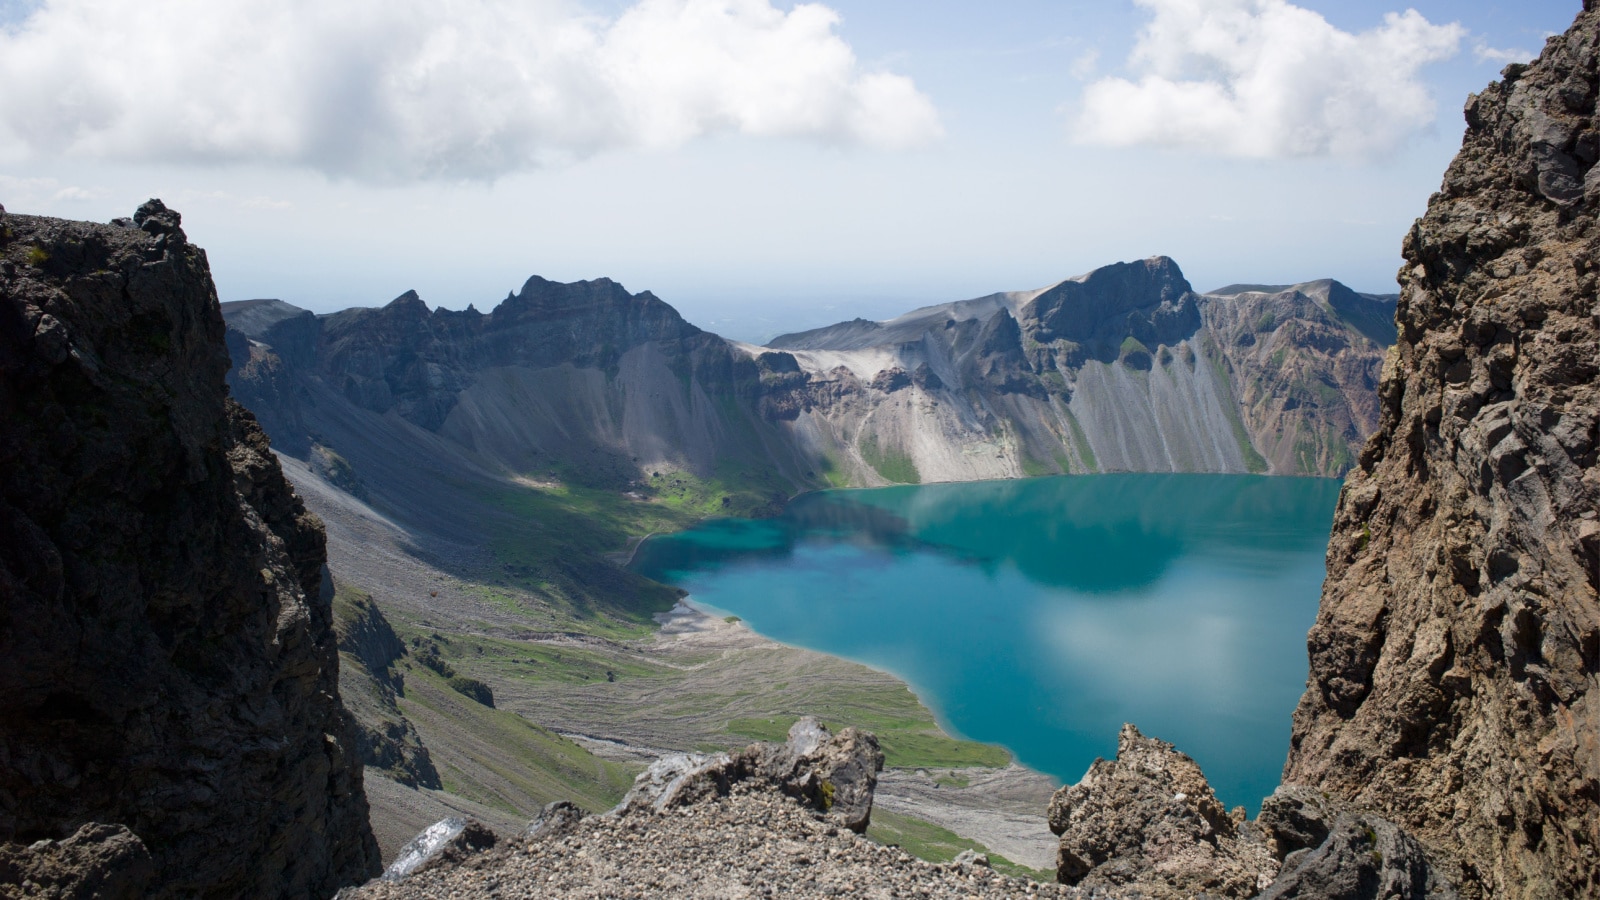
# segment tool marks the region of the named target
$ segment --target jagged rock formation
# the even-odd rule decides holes
[[[1004,294],[922,309],[883,324],[859,320],[773,340],[770,349],[732,343],[694,328],[649,292],[633,295],[606,279],[562,285],[534,278],[489,313],[430,310],[409,291],[385,307],[318,316],[274,299],[225,304],[236,366],[231,382],[242,403],[257,412],[280,450],[310,463],[329,480],[365,497],[361,472],[373,466],[364,445],[416,446],[440,437],[484,465],[515,473],[583,472],[588,479],[620,484],[663,470],[705,475],[731,467],[767,471],[777,492],[826,483],[962,480],[1091,471],[1245,471],[1337,475],[1351,466],[1354,448],[1376,425],[1375,387],[1393,302],[1327,281],[1284,287],[1237,286],[1230,294],[1196,295],[1171,259],[1108,266],[1039,291]],[[353,410],[366,415],[369,427],[348,434]]]
[[[1332,280],[1277,287],[1241,285],[1196,295],[1172,259],[1159,258],[1113,265],[1038,291],[1003,294],[922,309],[883,323],[859,320],[775,339],[763,357],[770,414],[792,421],[797,435],[853,483],[996,478],[1061,472],[1188,471],[1340,475],[1353,464],[1355,449],[1377,425],[1376,383],[1384,347],[1393,341],[1391,298],[1359,294]]]
[[[1264,800],[1256,825],[1268,838],[1282,869],[1261,900],[1287,900],[1291,898],[1399,900],[1456,900],[1457,894],[1437,867],[1424,846],[1393,823],[1375,815],[1354,810],[1317,791],[1301,787],[1281,787]]]
[[[1060,789],[1048,808],[1050,828],[1061,837],[1057,876],[1062,882],[1090,889],[1136,891],[1155,900],[1185,900],[1198,894],[1216,897],[1245,898],[1254,897],[1271,883],[1279,868],[1261,831],[1246,821],[1242,806],[1231,815],[1217,799],[1197,764],[1170,744],[1144,736],[1129,723],[1119,733],[1117,758],[1113,761],[1097,760],[1079,783]]]
[[[1196,763],[1168,743],[1144,736],[1130,723],[1121,729],[1115,761],[1097,760],[1079,783],[1060,789],[1050,803],[1050,828],[1061,836],[1057,878],[1098,896],[1182,900],[1196,897],[1325,900],[1456,900],[1456,892],[1424,846],[1394,823],[1304,787],[1281,787],[1263,803],[1259,819],[1248,821],[1243,806],[1226,813]]]
[[[177,214],[151,200],[130,220],[98,225],[0,213],[0,841],[7,870],[27,872],[34,883],[91,885],[104,875],[108,891],[164,896],[324,896],[377,870],[353,722],[340,704],[322,528],[290,490],[253,417],[227,398],[223,323],[203,251],[187,242]]]
[[[1204,319],[1240,407],[1243,423],[1254,447],[1273,472],[1340,475],[1352,468],[1360,446],[1378,425],[1377,385],[1383,350],[1395,342],[1394,298],[1358,294],[1334,280],[1291,286],[1230,286],[1204,295],[1202,306]]]
[[[1310,683],[1297,711],[1284,779],[1381,812],[1433,846],[1458,856],[1463,895],[1530,899],[1600,895],[1600,561],[1600,305],[1596,294],[1600,269],[1600,172],[1596,101],[1600,91],[1600,13],[1588,1],[1569,32],[1551,39],[1535,64],[1507,67],[1504,78],[1467,102],[1464,146],[1405,243],[1397,340],[1380,383],[1381,424],[1345,487],[1335,520],[1321,610],[1309,637]]]
[[[864,825],[882,756],[872,735],[849,728],[834,736],[809,718],[795,724],[786,744],[755,744],[737,753],[708,757],[679,756],[640,775],[627,799],[607,814],[584,816],[570,804],[551,803],[518,839],[498,842],[469,820],[445,820],[424,831],[386,877],[345,895],[354,898],[437,898],[486,895],[588,898],[714,898],[770,896],[817,898],[840,896],[954,898],[1088,897],[1075,889],[1002,876],[969,852],[951,864],[931,865],[857,835],[852,823]]]
[[[792,725],[785,744],[757,743],[731,754],[674,754],[660,758],[641,774],[616,811],[652,810],[658,813],[727,794],[735,784],[746,783],[764,785],[816,808],[849,830],[862,834],[869,825],[877,774],[883,769],[884,757],[875,737],[850,726],[834,736],[813,717],[804,717]]]
[[[778,483],[791,487],[806,483],[806,462],[791,451],[779,429],[756,412],[759,378],[755,363],[721,339],[692,326],[651,293],[630,294],[609,279],[560,285],[535,277],[490,312],[431,310],[411,291],[382,307],[318,316],[274,300],[226,304],[237,367],[231,382],[242,403],[256,411],[282,451],[304,459],[314,444],[330,445],[342,455],[356,457],[359,473],[365,441],[339,438],[353,417],[380,424],[382,441],[413,445],[443,437],[482,464],[518,473],[558,471],[600,483],[623,484],[651,471],[686,470],[708,477],[721,465],[754,465],[776,471]]]

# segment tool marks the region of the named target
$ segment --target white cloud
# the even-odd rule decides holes
[[[218,204],[251,210],[274,211],[285,211],[293,208],[293,204],[289,201],[262,195],[240,196],[231,192],[218,190],[200,191],[189,189],[181,192],[174,197],[176,203],[185,208],[193,204],[197,205],[203,203]]]
[[[1479,62],[1511,63],[1516,62],[1527,62],[1533,59],[1536,54],[1526,50],[1516,48],[1506,49],[1500,49],[1489,46],[1486,41],[1479,39],[1474,46],[1474,55]]]
[[[1084,91],[1077,136],[1083,142],[1114,146],[1149,145],[1193,148],[1221,155],[1254,158],[1326,156],[1369,158],[1388,154],[1433,121],[1436,104],[1417,74],[1425,65],[1453,57],[1467,32],[1458,24],[1434,25],[1414,10],[1387,14],[1380,27],[1359,33],[1340,31],[1316,13],[1281,0],[1135,0],[1152,13],[1129,61],[1139,80],[1110,77],[1092,83]]]
[[[565,0],[235,0],[221,4],[184,0],[49,0],[22,24],[0,32],[0,160],[59,155],[126,161],[283,164],[364,180],[491,179],[514,171],[571,161],[616,148],[666,148],[715,132],[808,139],[896,149],[925,143],[943,133],[931,102],[904,76],[866,70],[835,31],[840,18],[828,7],[805,2],[786,12],[766,0],[639,0],[612,20],[589,14]]]
[[[87,188],[76,185],[64,185],[54,178],[19,177],[0,174],[0,201],[8,201],[19,207],[38,207],[49,208],[64,202],[97,200],[107,194],[104,190],[97,188]]]

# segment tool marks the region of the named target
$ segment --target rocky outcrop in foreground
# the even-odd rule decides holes
[[[853,832],[864,827],[881,755],[873,736],[848,728],[835,737],[809,719],[796,723],[786,744],[756,744],[734,754],[676,759],[641,775],[626,800],[606,815],[581,816],[570,804],[553,804],[516,839],[493,841],[467,820],[443,821],[424,832],[383,879],[345,895],[352,898],[436,898],[476,896],[593,898],[868,897],[970,898],[1078,897],[1078,890],[997,875],[981,858],[968,857],[943,866],[923,862],[896,848],[879,846]]]
[[[1097,760],[1079,783],[1060,789],[1049,808],[1050,828],[1061,836],[1057,879],[1098,896],[1182,900],[1195,897],[1348,900],[1457,900],[1453,887],[1424,846],[1394,823],[1306,788],[1282,788],[1264,801],[1259,819],[1249,822],[1242,806],[1229,813],[1219,803],[1197,764],[1170,744],[1144,736],[1131,724],[1123,726],[1115,761]]]
[[[1075,889],[1002,876],[980,863],[935,865],[916,859],[900,849],[879,845],[823,819],[783,795],[761,787],[740,784],[725,797],[662,813],[640,811],[620,816],[588,816],[561,833],[508,842],[454,865],[432,867],[395,883],[377,882],[344,895],[352,900],[472,897],[614,898],[756,898],[914,897],[932,900],[964,900],[975,896],[1001,898],[1079,897]]]
[[[850,726],[834,736],[813,717],[804,717],[791,726],[786,744],[756,743],[732,754],[674,754],[659,759],[641,774],[616,811],[621,812],[648,810],[659,812],[690,805],[707,798],[726,795],[737,785],[768,787],[820,811],[847,829],[861,834],[868,828],[877,776],[885,761],[875,736]]]
[[[1279,866],[1258,831],[1246,821],[1242,806],[1231,816],[1217,798],[1195,762],[1168,743],[1144,736],[1130,723],[1119,734],[1117,759],[1096,761],[1080,782],[1060,790],[1049,807],[1050,828],[1062,837],[1057,872],[1062,882],[1089,888],[1137,888],[1157,900],[1181,900],[1201,892],[1216,897],[1251,898],[1270,884]]]
[[[354,724],[339,702],[322,528],[291,492],[253,416],[227,398],[223,324],[204,252],[186,241],[178,214],[151,200],[132,219],[101,225],[0,213],[0,881],[75,896],[322,896],[372,875],[379,861],[367,818]]]
[[[1467,102],[1467,136],[1426,213],[1405,239],[1397,340],[1380,386],[1381,426],[1346,485],[1336,514],[1320,613],[1309,637],[1310,682],[1297,711],[1284,779],[1381,812],[1430,845],[1457,856],[1463,895],[1528,898],[1600,896],[1600,718],[1600,379],[1600,167],[1600,11],[1587,1],[1569,32],[1552,38],[1533,65],[1507,67],[1504,78]]]

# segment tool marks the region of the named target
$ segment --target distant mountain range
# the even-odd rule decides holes
[[[771,500],[806,487],[1006,478],[1043,474],[1128,471],[1233,472],[1337,476],[1349,469],[1361,442],[1378,425],[1376,386],[1385,347],[1394,341],[1394,297],[1358,293],[1331,279],[1286,286],[1236,285],[1208,294],[1195,293],[1172,259],[1113,264],[1042,289],[925,307],[885,322],[852,321],[777,338],[764,347],[729,341],[696,328],[651,293],[631,294],[609,279],[563,284],[534,277],[490,312],[431,310],[410,291],[385,306],[318,316],[276,299],[225,303],[235,395],[257,413],[278,448],[352,485],[382,486],[377,473],[427,458],[437,467],[520,473],[552,472],[589,483],[619,485],[677,471],[726,482],[757,482]]]
[[[462,632],[626,634],[673,605],[680,593],[628,570],[617,551],[647,533],[717,515],[760,515],[777,510],[797,491],[829,486],[1121,471],[1342,474],[1377,421],[1377,377],[1393,330],[1394,298],[1360,295],[1331,280],[1283,287],[1248,285],[1197,295],[1170,259],[1109,266],[1047,288],[928,307],[885,322],[851,321],[753,346],[705,333],[649,292],[632,294],[608,279],[561,285],[535,277],[489,312],[430,309],[410,291],[384,306],[317,315],[276,299],[223,303],[233,396],[257,415],[297,492],[327,526],[329,563],[340,580],[341,692],[356,713],[380,841],[462,807],[464,794],[425,794],[446,770],[494,769],[521,752],[484,736],[493,728],[465,713],[437,714],[399,696],[395,661]],[[500,803],[530,809],[577,789],[560,779],[558,787],[495,787]],[[496,692],[518,696],[520,682],[478,667]],[[403,682],[426,694],[428,673],[411,665]],[[588,786],[590,803],[601,802],[604,787]],[[387,616],[413,645],[390,633]]]

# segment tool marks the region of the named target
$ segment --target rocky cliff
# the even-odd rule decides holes
[[[283,451],[299,456],[350,418],[348,407],[388,420],[389,439],[411,445],[420,432],[445,438],[492,468],[525,473],[556,469],[566,476],[606,484],[622,484],[651,471],[689,471],[708,478],[722,465],[760,466],[791,487],[805,482],[805,461],[795,455],[776,426],[756,413],[759,376],[756,363],[724,341],[695,327],[650,293],[632,294],[607,279],[561,285],[535,277],[489,312],[431,310],[411,291],[382,307],[352,309],[321,317],[275,300],[226,304],[225,312],[236,334],[230,344],[239,365],[232,382],[240,401],[257,412]]]
[[[436,436],[493,471],[555,474],[618,485],[667,471],[709,478],[732,471],[761,472],[775,494],[816,485],[963,480],[1096,471],[1189,471],[1340,475],[1354,462],[1354,449],[1377,425],[1376,383],[1384,346],[1392,341],[1392,299],[1355,293],[1332,280],[1284,287],[1241,286],[1217,294],[1197,295],[1170,259],[1109,266],[1039,291],[1003,294],[922,309],[887,322],[854,321],[777,339],[767,349],[729,342],[695,328],[649,292],[634,295],[608,280],[558,285],[535,277],[489,312],[431,310],[411,292],[384,306],[319,316],[273,299],[224,304],[236,366],[231,382],[240,401],[258,414],[280,450],[311,462],[331,481],[359,490],[328,450],[362,470],[374,464],[362,447],[371,431],[339,440],[355,409],[385,433],[373,449],[415,448]]]
[[[1596,427],[1600,424],[1600,227],[1600,122],[1600,13],[1588,1],[1570,31],[1550,39],[1536,63],[1506,68],[1504,78],[1467,102],[1465,141],[1423,217],[1405,239],[1397,343],[1387,359],[1380,388],[1381,424],[1345,486],[1335,521],[1320,612],[1309,637],[1310,681],[1296,715],[1285,780],[1378,810],[1457,858],[1466,896],[1550,898],[1600,895],[1600,493]]]
[[[228,399],[222,319],[204,252],[186,241],[178,215],[152,200],[131,219],[98,225],[0,213],[0,865],[2,880],[77,896],[326,896],[377,871],[377,850],[369,828],[354,723],[341,705],[322,528],[290,490],[253,416]]]
[[[1234,286],[1205,296],[1194,292],[1172,259],[1159,258],[1105,267],[1041,290],[996,295],[917,310],[885,323],[855,321],[774,339],[771,366],[791,368],[796,374],[770,383],[769,394],[789,397],[775,404],[799,438],[838,471],[835,481],[870,484],[891,481],[983,479],[1070,472],[1125,471],[1264,472],[1340,476],[1354,463],[1355,450],[1377,425],[1376,385],[1384,347],[1393,342],[1391,298],[1360,294],[1330,280],[1290,286]]]

